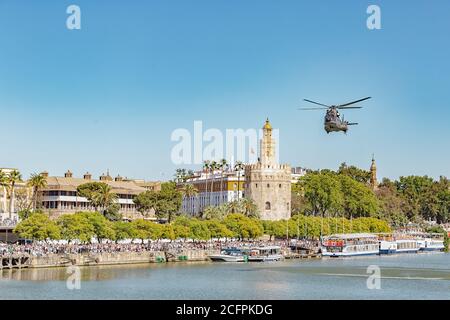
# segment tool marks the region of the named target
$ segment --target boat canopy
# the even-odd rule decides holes
[[[279,246],[265,246],[263,247],[256,247],[252,249],[254,250],[279,250],[282,248]]]
[[[346,240],[351,239],[370,238],[376,238],[377,236],[377,235],[366,233],[353,233],[349,234],[334,234],[324,238],[329,239],[335,239]]]

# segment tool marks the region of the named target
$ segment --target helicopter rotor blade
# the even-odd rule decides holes
[[[349,106],[349,105],[357,103],[363,101],[370,99],[371,99],[371,97],[367,97],[362,99],[361,99],[347,103],[336,106],[338,107],[342,107]]]
[[[336,107],[338,109],[360,109],[363,107],[338,107],[340,106]]]
[[[329,108],[330,106],[320,103],[310,100],[306,99],[303,99],[304,101],[315,104],[325,107]]]
[[[325,110],[330,108],[324,108],[326,107],[322,108],[317,107],[315,108],[298,108],[298,110]]]

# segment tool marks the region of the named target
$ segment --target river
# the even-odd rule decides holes
[[[331,258],[314,260],[286,260],[281,262],[261,263],[218,263],[206,262],[200,263],[188,262],[119,266],[81,267],[80,289],[67,289],[67,268],[7,270],[0,271],[0,299],[197,299],[450,299],[450,254],[442,253],[421,253],[389,256],[377,256],[336,259]],[[370,275],[367,271],[368,266],[378,266],[381,274],[380,289],[368,289],[367,282]],[[376,280],[369,283],[377,284]]]

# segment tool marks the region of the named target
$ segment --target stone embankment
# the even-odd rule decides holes
[[[44,256],[39,256],[31,257],[28,264],[21,267],[38,268],[42,268],[68,266],[72,265],[81,266],[119,265],[128,264],[156,263],[169,262],[194,261],[207,261],[210,254],[216,254],[220,252],[216,250],[191,249],[187,250],[174,252],[170,251],[160,251],[128,252],[102,253],[93,253],[71,254],[51,254]]]

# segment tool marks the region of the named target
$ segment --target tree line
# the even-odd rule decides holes
[[[343,163],[337,171],[328,170],[310,171],[292,186],[292,214],[299,213],[316,216],[353,218],[360,217],[376,217],[387,221],[393,226],[403,226],[410,222],[419,223],[430,220],[440,223],[448,223],[450,218],[450,184],[448,179],[442,176],[437,180],[427,176],[412,176],[402,177],[394,181],[384,178],[374,191],[369,184],[370,172]]]
[[[27,218],[23,220],[16,226],[15,230],[22,238],[37,240],[78,240],[84,243],[89,243],[94,238],[100,242],[105,239],[116,241],[127,239],[141,240],[180,239],[208,240],[213,238],[254,239],[267,235],[272,239],[277,238],[312,238],[317,239],[322,235],[346,232],[390,232],[390,227],[386,222],[375,218],[359,218],[351,220],[338,218],[324,218],[300,215],[296,215],[289,220],[273,221],[264,221],[237,213],[230,213],[222,219],[200,219],[184,215],[176,217],[171,223],[162,224],[143,219],[137,219],[130,222],[126,221],[110,221],[101,212],[78,212],[74,214],[65,214],[53,221],[47,214],[38,211],[33,213]]]

